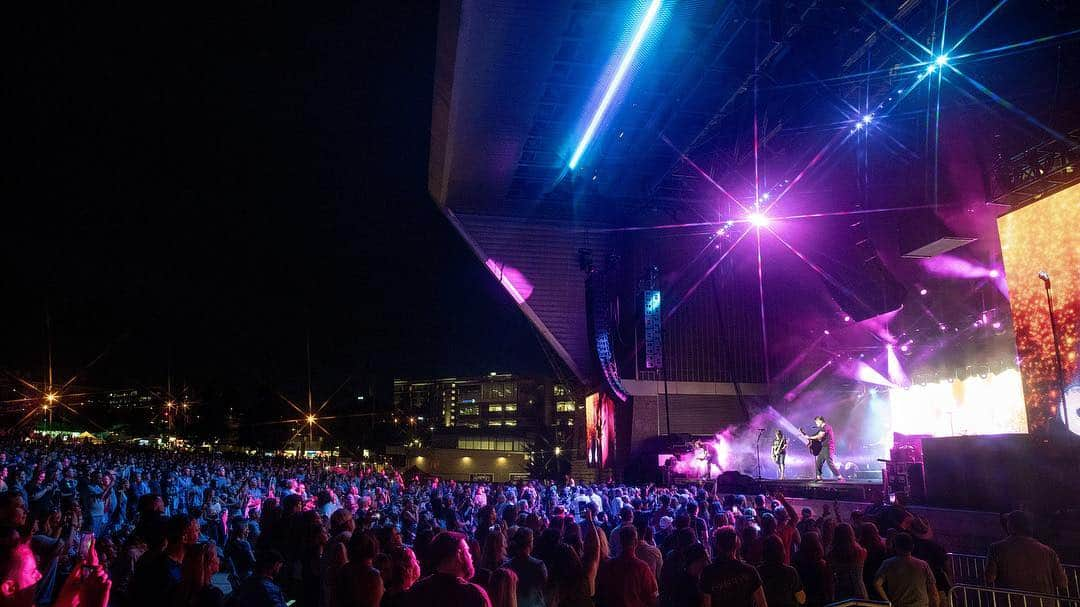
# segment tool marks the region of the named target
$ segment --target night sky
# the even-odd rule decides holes
[[[436,17],[435,2],[357,3],[349,8],[256,3],[215,5],[215,13],[137,3],[118,9],[84,5],[72,12],[28,15],[17,24],[14,93],[20,111],[10,113],[1,236],[3,320],[0,369],[39,379],[45,355],[45,309],[51,316],[57,378],[66,378],[105,351],[79,382],[92,387],[163,384],[170,364],[174,382],[292,390],[305,376],[305,338],[310,335],[316,390],[332,388],[351,373],[389,376],[509,371],[546,373],[546,364],[529,324],[435,208],[426,188]]]

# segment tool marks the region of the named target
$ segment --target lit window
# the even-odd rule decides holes
[[[510,420],[505,420],[505,425],[508,426],[516,426],[517,424],[517,420],[513,419],[508,419]]]
[[[516,403],[509,403],[511,404],[506,404],[503,410],[507,412],[516,412],[518,408]]]
[[[556,403],[556,412],[574,412],[576,409],[576,404],[572,401],[562,401]]]
[[[489,420],[488,422],[488,426],[494,427],[503,425],[503,422],[500,420]]]
[[[494,404],[493,405],[489,405],[488,410],[490,412],[499,412],[503,411],[503,406]]]

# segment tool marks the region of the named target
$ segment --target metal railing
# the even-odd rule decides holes
[[[965,584],[956,584],[949,591],[949,606],[954,607],[1080,607],[1080,599],[1056,595],[1049,595],[996,588],[990,588]]]
[[[826,607],[891,607],[891,601],[859,599],[847,599],[841,601],[835,602],[827,605]]]
[[[948,570],[952,581],[957,584],[978,585],[984,585],[987,557],[983,556],[955,553],[948,553]]]
[[[948,553],[948,568],[951,580],[957,584],[977,586],[983,586],[987,583],[985,575],[987,560],[986,556],[973,555],[954,553]],[[1080,566],[1065,564],[1064,568],[1067,582],[1067,588],[1065,596],[1075,599],[1080,599]]]

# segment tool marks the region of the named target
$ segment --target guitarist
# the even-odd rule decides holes
[[[843,478],[834,462],[835,454],[835,441],[832,427],[826,423],[825,418],[819,415],[813,419],[818,430],[813,434],[808,435],[800,429],[800,431],[807,440],[813,452],[816,448],[815,458],[816,472],[815,480],[822,481],[823,466],[827,464],[835,478],[842,481]],[[819,442],[816,446],[815,441]]]
[[[778,469],[778,478],[782,481],[785,477],[785,463],[788,444],[788,440],[780,429],[777,429],[771,449],[773,460]]]

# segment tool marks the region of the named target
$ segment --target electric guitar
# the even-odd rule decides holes
[[[808,443],[808,447],[810,451],[815,457],[821,452],[823,448],[823,442],[819,439],[811,439],[800,427],[800,433],[807,439]]]

